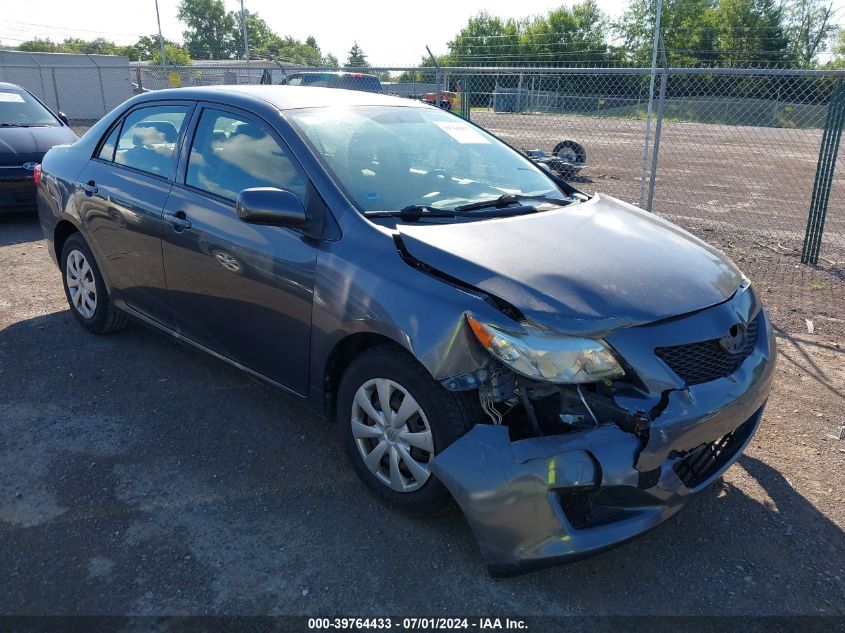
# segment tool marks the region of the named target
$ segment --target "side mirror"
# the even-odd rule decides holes
[[[58,112],[58,117],[64,124],[68,126],[70,125],[69,120],[65,113],[61,111]]]
[[[236,211],[239,218],[246,223],[288,227],[300,227],[306,225],[308,219],[304,206],[298,197],[290,191],[269,187],[243,189],[238,196],[236,206]]]

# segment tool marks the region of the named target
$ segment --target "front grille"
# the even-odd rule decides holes
[[[655,355],[659,358],[688,385],[699,384],[728,376],[736,371],[753,350],[757,342],[759,321],[759,314],[747,326],[745,343],[742,348],[733,353],[726,351],[717,339],[669,347],[660,347],[655,349]]]
[[[744,443],[753,429],[757,414],[731,432],[716,441],[702,445],[690,451],[680,460],[673,465],[674,471],[687,488],[692,489],[706,482],[718,472],[733,458]]]

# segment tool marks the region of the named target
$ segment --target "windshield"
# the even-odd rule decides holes
[[[19,90],[0,89],[0,126],[30,127],[35,126],[58,126],[59,122],[45,107],[27,92]]]
[[[496,199],[505,194],[562,197],[554,182],[528,160],[490,135],[460,118],[438,109],[398,106],[359,106],[304,109],[289,112],[293,123],[307,138],[361,211],[399,210],[414,205],[450,210],[462,205]]]

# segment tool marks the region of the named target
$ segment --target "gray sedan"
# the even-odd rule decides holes
[[[133,318],[273,384],[337,423],[353,467],[377,498],[403,513],[435,514],[456,501],[468,518],[491,574],[506,575],[594,553],[645,531],[671,516],[737,459],[759,425],[774,370],[775,344],[768,318],[751,283],[723,254],[670,223],[605,194],[586,195],[473,124],[439,108],[376,94],[292,86],[231,86],[160,91],[134,97],[103,118],[75,145],[52,149],[43,161],[37,197],[41,224],[61,272],[70,309],[84,330],[97,334],[113,333]]]

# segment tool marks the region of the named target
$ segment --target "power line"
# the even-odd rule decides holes
[[[139,35],[135,33],[118,32],[110,30],[107,32],[95,30],[71,27],[65,27],[53,25],[40,24],[23,22],[11,20],[4,20],[5,25],[14,24],[32,27],[48,28],[60,31],[73,32],[83,32],[104,35],[120,35],[130,37],[141,37],[148,34],[143,34]],[[13,30],[21,30],[14,27],[8,27]]]

